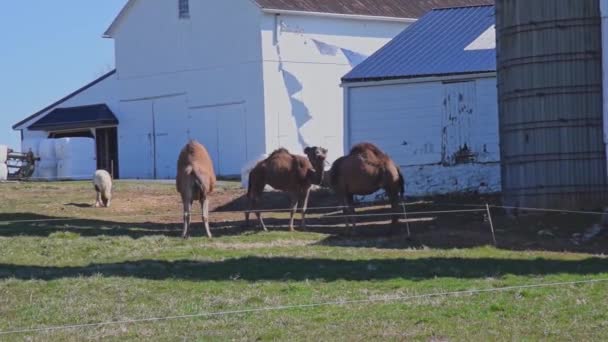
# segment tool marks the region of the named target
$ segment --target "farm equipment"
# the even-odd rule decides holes
[[[14,150],[8,148],[8,152],[6,162],[8,169],[8,180],[22,180],[30,178],[34,174],[36,161],[40,161],[40,158],[35,156],[33,152],[29,151],[24,153],[12,151]]]

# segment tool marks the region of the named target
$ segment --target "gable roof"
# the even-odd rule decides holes
[[[496,72],[495,29],[494,6],[477,6],[446,9],[437,9],[428,13],[363,62],[342,78],[343,82],[350,82],[371,81],[406,78],[451,75],[490,72]]]
[[[493,4],[495,0],[250,0],[265,11],[276,12],[296,12],[314,14],[328,14],[348,16],[359,16],[378,17],[398,19],[414,19],[418,18],[431,9],[461,6],[467,6]],[[125,5],[104,33],[103,37],[110,38],[113,36],[113,31],[120,21],[126,16],[137,0],[128,0]],[[226,0],[213,0],[216,1],[228,1]]]
[[[494,0],[255,0],[258,5],[264,9],[271,9],[288,11],[307,12],[340,14],[345,15],[353,15],[415,19],[421,16],[426,12],[432,9],[439,8],[491,4],[494,4]]]
[[[99,83],[104,80],[116,73],[116,68],[82,87],[46,107],[20,121],[12,126],[14,130],[28,121],[45,112],[54,107],[55,107],[68,100],[88,89]]]

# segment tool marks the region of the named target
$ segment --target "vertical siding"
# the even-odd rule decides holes
[[[348,88],[347,125],[350,146],[363,141],[372,142],[387,152],[404,171],[408,196],[418,196],[470,192],[490,193],[500,191],[500,180],[496,83],[495,78],[490,77],[449,83],[435,82],[409,83],[388,85],[376,85]],[[445,156],[454,154],[465,145],[471,152],[472,159],[466,163]]]
[[[281,16],[264,15],[262,23],[262,48],[263,64],[266,147],[268,153],[281,146],[298,153],[307,145],[325,146],[329,151],[328,160],[332,161],[344,154],[343,91],[340,87],[341,77],[347,73],[357,61],[357,57],[369,56],[404,29],[407,24],[399,22],[367,21],[282,14]]]
[[[608,189],[606,175],[606,158],[603,140],[601,43],[599,0],[501,0],[496,2],[498,77],[502,170],[504,201],[511,205],[575,208],[602,205]]]

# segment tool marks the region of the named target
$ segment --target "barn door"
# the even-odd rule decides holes
[[[122,178],[140,178],[149,179],[154,177],[153,148],[154,141],[153,136],[153,127],[152,102],[148,100],[137,101],[121,102],[120,107],[123,114],[120,118],[119,133],[120,157],[120,170]]]
[[[464,82],[444,83],[444,99],[443,103],[444,111],[443,120],[442,163],[451,165],[472,162],[474,158],[472,142],[474,124],[476,116],[476,90],[474,81]]]
[[[247,153],[246,134],[246,125],[244,109],[242,105],[232,105],[218,108],[218,146],[219,150],[218,157],[219,171],[221,175],[239,175],[243,166],[246,162]]]
[[[170,179],[175,178],[176,172],[176,163],[180,152],[188,139],[187,111],[185,103],[185,96],[172,96],[155,99],[153,103],[154,135],[154,154],[155,178],[160,179]]]
[[[241,168],[245,164],[247,156],[247,134],[246,129],[247,125],[244,106],[243,104],[232,104],[197,108],[191,108],[189,116],[190,129],[188,135],[192,138],[196,139],[205,145],[213,160],[216,174],[224,176],[240,174]]]

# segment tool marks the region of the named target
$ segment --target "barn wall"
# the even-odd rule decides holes
[[[358,142],[367,141],[376,144],[390,155],[401,167],[405,174],[407,194],[418,196],[465,192],[491,193],[500,191],[500,176],[496,79],[489,77],[450,83],[440,81],[419,83],[404,83],[346,88],[348,98],[347,125],[348,133],[347,142],[350,147]]]
[[[365,57],[370,55],[403,30],[407,24],[395,22],[366,21],[291,15],[266,15],[263,20],[262,31],[265,107],[266,118],[265,123],[267,152],[281,146],[299,152],[307,145],[321,145],[329,149],[329,160],[333,160],[343,154],[343,93],[340,87],[341,77]]]
[[[261,59],[260,10],[248,1],[190,2],[191,19],[179,21],[177,13],[177,2],[160,0],[138,1],[117,28],[115,34],[117,68],[120,79],[118,87],[121,122],[119,130],[122,177],[153,178],[173,178],[175,174],[175,163],[180,149],[189,138],[196,138],[207,147],[214,161],[216,172],[223,175],[239,174],[241,165],[265,150],[263,110],[264,103]]]

